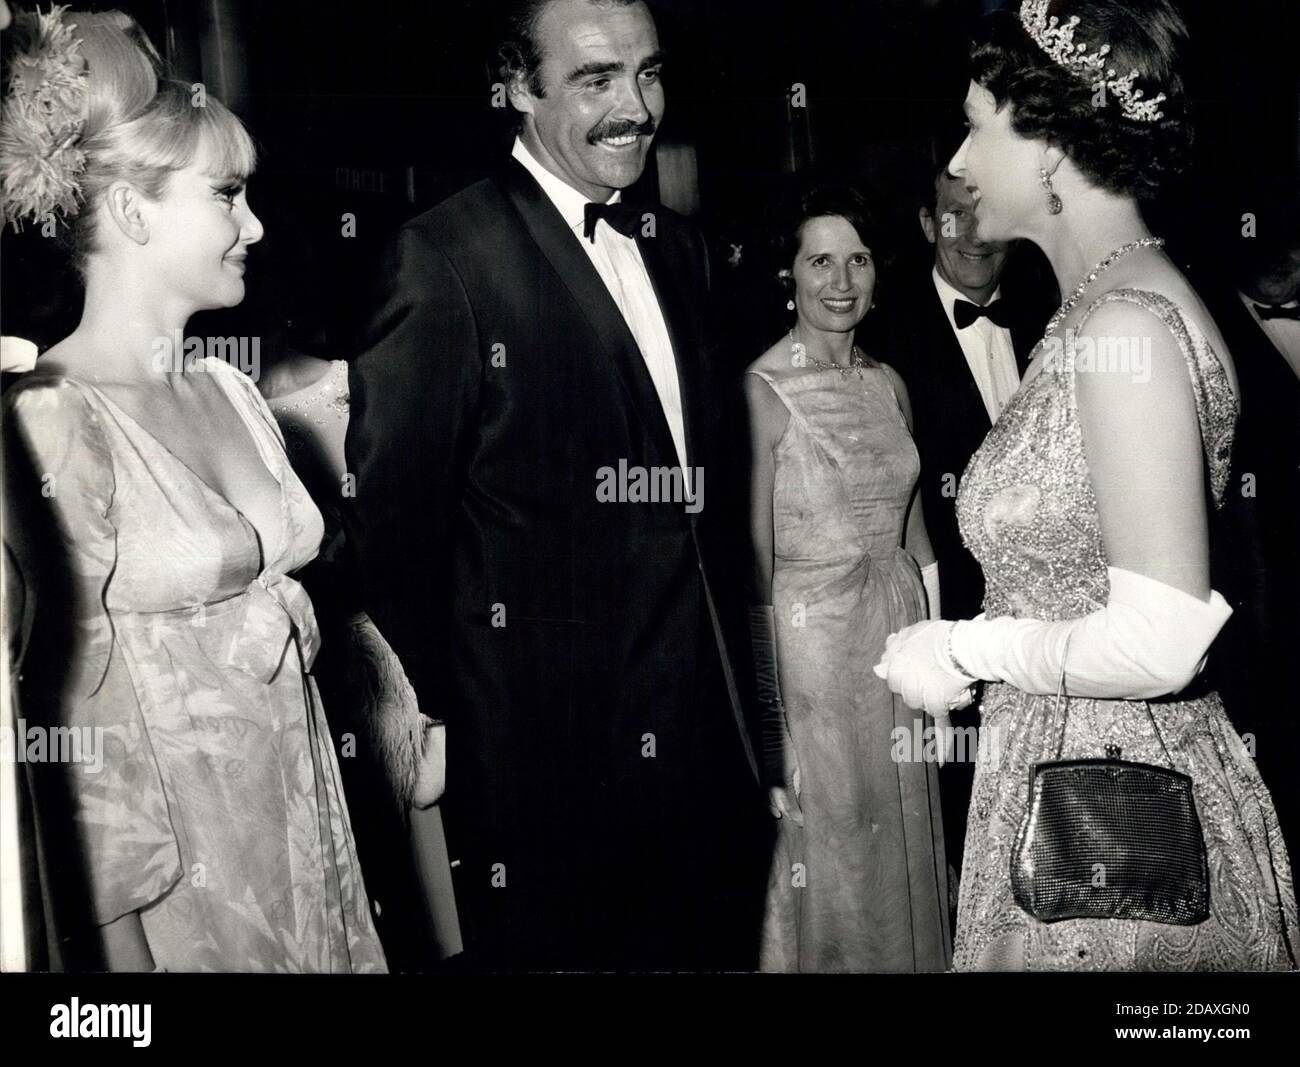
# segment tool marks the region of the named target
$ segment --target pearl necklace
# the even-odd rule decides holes
[[[803,343],[795,340],[792,329],[788,335],[791,342],[792,361],[794,366],[799,367],[811,366],[819,371],[834,369],[839,372],[841,378],[847,380],[849,374],[856,370],[860,379],[863,377],[863,370],[866,366],[864,358],[858,346],[853,345],[850,364],[845,366],[832,362],[824,362],[808,355],[806,347]]]
[[[1044,338],[1051,335],[1063,320],[1075,307],[1090,284],[1122,257],[1139,248],[1146,247],[1161,248],[1164,244],[1163,238],[1149,236],[1128,243],[1117,248],[1101,260],[1078,284],[1050,319],[1044,331]]]

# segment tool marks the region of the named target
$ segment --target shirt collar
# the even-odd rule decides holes
[[[1247,308],[1259,323],[1266,321],[1260,318],[1257,308],[1258,305],[1269,306],[1262,301],[1258,301],[1239,290],[1238,295]],[[1294,299],[1276,306],[1284,308],[1291,308],[1300,305],[1300,299]]]
[[[521,138],[516,137],[512,150],[512,157],[521,163],[538,183],[571,229],[581,232],[585,219],[584,210],[588,200],[586,196],[546,169],[533,155],[524,144]],[[616,190],[607,203],[618,203],[621,197],[621,190]]]
[[[954,303],[959,300],[969,303],[975,303],[945,280],[939,272],[937,266],[932,268],[932,275],[937,291],[950,319],[952,318]],[[986,304],[981,306],[987,306],[1000,298],[1000,285],[995,290]]]

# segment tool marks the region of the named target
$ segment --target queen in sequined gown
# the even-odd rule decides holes
[[[985,571],[984,615],[973,620],[919,623],[897,636],[879,666],[895,691],[938,713],[970,701],[972,680],[985,680],[980,739],[959,897],[953,966],[960,970],[1282,970],[1296,967],[1296,905],[1291,869],[1271,799],[1249,753],[1201,672],[1230,608],[1210,583],[1212,513],[1224,501],[1238,409],[1234,365],[1204,304],[1147,225],[1145,206],[1189,157],[1188,27],[1172,0],[1030,0],[994,12],[981,22],[971,52],[971,80],[963,106],[968,133],[946,168],[973,193],[977,231],[984,240],[1029,240],[1043,253],[1063,297],[1019,389],[968,464],[956,504],[962,537]],[[1043,922],[1016,903],[1011,880],[1011,852],[1026,818],[1033,768],[1043,760],[1116,757],[1166,768],[1188,775],[1208,857],[1209,917],[1195,926],[1111,917]],[[1064,819],[1053,827],[1079,851],[1092,847],[1092,832]],[[1122,57],[1122,77],[1105,57]]]
[[[1291,869],[1270,796],[1216,693],[1150,703],[1164,746],[1142,702],[1071,698],[1058,710],[1054,697],[1030,695],[1006,684],[987,684],[981,708],[982,729],[998,741],[976,767],[960,894],[953,966],[960,970],[1264,970],[1294,968],[1297,916]],[[1141,921],[1080,919],[1044,924],[1022,910],[1013,897],[1009,874],[1012,848],[1026,811],[1031,770],[1036,762],[1052,758],[1066,717],[1062,759],[1102,756],[1107,745],[1119,746],[1125,760],[1175,767],[1191,777],[1209,860],[1211,917],[1195,927]],[[985,615],[1055,620],[1083,617],[1106,604],[1108,596],[1107,560],[1077,409],[1075,353],[1067,346],[1065,360],[1046,359],[1014,397],[965,471],[957,502],[962,537],[983,567],[986,584]],[[1193,388],[1214,501],[1220,503],[1225,492],[1237,404],[1225,369],[1194,321],[1169,299],[1155,292],[1118,288],[1093,301],[1078,325],[1107,303],[1130,302],[1158,316],[1179,344]]]

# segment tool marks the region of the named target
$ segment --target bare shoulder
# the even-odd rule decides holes
[[[1096,309],[1077,330],[1073,344],[1073,376],[1082,411],[1111,422],[1134,419],[1144,425],[1162,425],[1179,410],[1194,411],[1191,381],[1180,344],[1158,313],[1131,301],[1113,300]]]
[[[884,372],[900,399],[906,401],[907,397],[907,390],[902,377],[889,363],[871,358],[867,365],[879,367]]]
[[[782,372],[790,371],[788,346],[778,344],[751,363],[743,377],[743,389],[750,416],[750,430],[755,439],[774,445],[784,432],[789,419],[789,412],[776,390],[774,383],[786,376]]]
[[[1074,329],[1075,336],[1095,341],[1105,338],[1125,336],[1149,337],[1153,339],[1161,335],[1173,339],[1159,314],[1147,307],[1131,300],[1118,300],[1112,299],[1094,306]]]
[[[1177,308],[1183,319],[1191,324],[1207,342],[1222,366],[1234,393],[1238,390],[1235,366],[1222,334],[1208,309],[1193,285],[1173,263],[1161,258],[1154,265],[1148,262],[1120,263],[1114,271],[1107,289],[1130,289],[1162,297]],[[1146,336],[1131,329],[1126,333],[1121,332],[1126,325],[1150,328],[1152,337],[1157,327],[1168,334],[1168,329],[1158,315],[1152,315],[1133,300],[1110,302],[1089,316],[1083,334],[1094,334],[1093,320],[1106,312],[1108,317],[1102,321],[1108,332],[1101,334],[1107,338]],[[1131,318],[1115,317],[1120,309],[1131,309]]]
[[[784,336],[750,364],[747,370],[750,374],[761,373],[778,380],[797,374],[800,369],[794,365],[790,341],[788,337]]]

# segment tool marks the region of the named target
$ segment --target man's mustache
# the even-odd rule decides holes
[[[602,139],[623,137],[631,135],[652,136],[656,133],[657,125],[652,117],[645,121],[639,123],[628,120],[611,122],[600,126],[589,132],[587,139],[590,144],[595,144]]]

